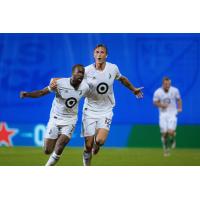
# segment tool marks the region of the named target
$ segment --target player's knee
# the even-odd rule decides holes
[[[53,150],[46,148],[45,147],[44,152],[47,156],[48,155],[52,153],[53,151]]]
[[[171,130],[169,131],[168,132],[170,136],[174,136],[174,131]]]

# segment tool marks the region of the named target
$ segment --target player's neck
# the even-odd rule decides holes
[[[75,81],[72,76],[70,79],[70,83],[73,88],[74,86],[74,88],[76,91],[79,87],[80,83]]]
[[[95,68],[98,70],[103,71],[105,69],[106,63],[107,62],[102,62],[104,63],[95,63]]]

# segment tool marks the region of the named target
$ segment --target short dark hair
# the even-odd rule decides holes
[[[171,81],[169,77],[165,76],[164,78],[163,76],[162,82],[167,81]]]
[[[85,70],[84,65],[80,64],[75,64],[72,68],[72,74],[74,72],[76,68],[81,68]]]
[[[94,49],[95,50],[100,47],[103,47],[106,51],[106,55],[108,55],[108,47],[107,49],[106,45],[102,44],[98,44]]]

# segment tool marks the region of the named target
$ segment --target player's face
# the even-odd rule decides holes
[[[171,85],[171,81],[169,80],[164,80],[163,83],[163,88],[167,93]]]
[[[73,73],[73,78],[76,82],[81,83],[84,77],[84,70],[85,72],[84,68],[80,67],[79,67],[75,68],[75,69]]]
[[[95,63],[100,63],[98,64],[103,63],[107,60],[106,59],[107,55],[106,50],[104,47],[99,47],[94,50],[94,55]]]

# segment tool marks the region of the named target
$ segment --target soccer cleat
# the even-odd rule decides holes
[[[168,149],[167,149],[165,150],[164,151],[164,157],[166,157],[170,156],[170,153]]]

